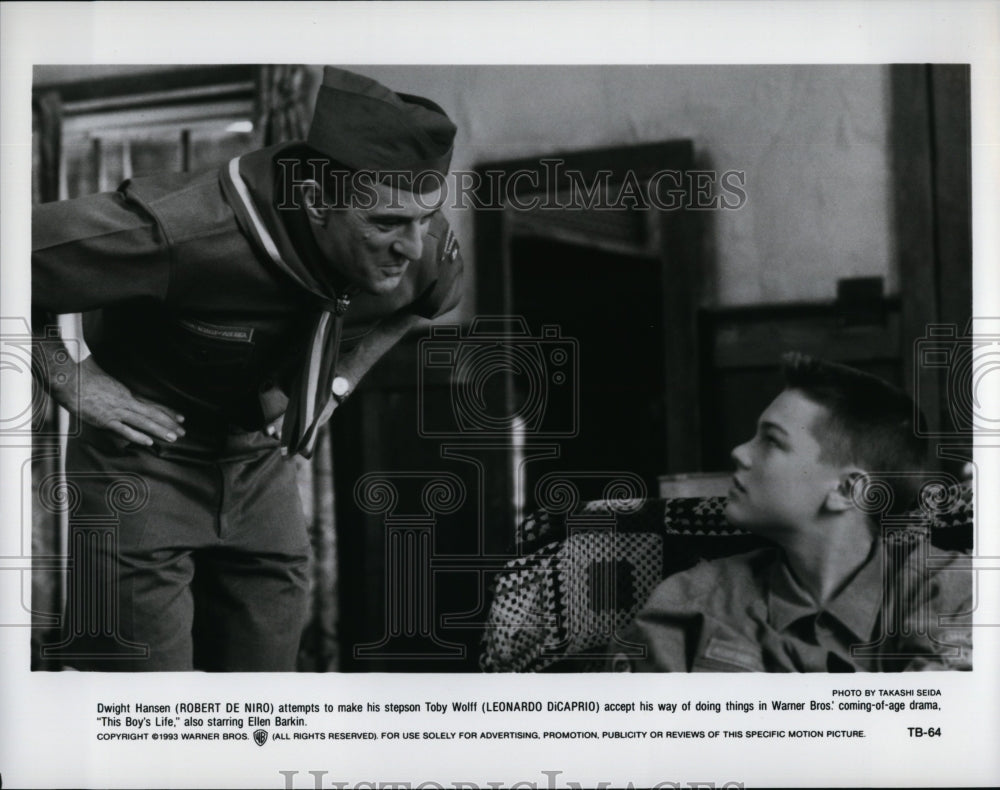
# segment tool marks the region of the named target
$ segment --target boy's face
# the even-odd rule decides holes
[[[810,400],[797,390],[789,389],[782,392],[764,411],[758,421],[756,433],[750,440],[734,449],[731,454],[736,466],[725,514],[733,524],[765,536],[776,536],[809,527],[819,513],[827,494],[838,486],[842,469],[839,465],[821,459],[822,448],[813,431],[827,416],[827,408]]]

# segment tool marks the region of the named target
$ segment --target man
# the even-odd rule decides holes
[[[856,671],[972,668],[970,627],[950,627],[939,618],[967,614],[972,611],[970,575],[959,554],[934,551],[931,565],[920,549],[927,537],[903,534],[913,540],[884,540],[877,520],[860,507],[863,488],[881,473],[898,511],[905,511],[916,495],[927,451],[914,432],[912,402],[904,393],[873,377],[847,367],[792,354],[785,359],[786,388],[761,414],[754,437],[731,452],[736,468],[725,511],[730,523],[768,539],[774,547],[703,563],[663,581],[640,612],[626,640],[643,644],[646,656],[633,662],[620,653],[613,660],[613,669],[656,671]]]
[[[371,366],[419,321],[449,311],[459,300],[462,263],[453,235],[439,212],[456,129],[441,107],[423,98],[399,94],[354,73],[327,67],[307,140],[248,153],[215,171],[127,180],[116,192],[37,207],[33,218],[33,307],[47,314],[85,311],[85,339],[93,353],[76,368],[45,343],[51,392],[81,423],[80,436],[70,439],[66,461],[69,484],[79,496],[78,516],[108,513],[107,490],[117,480],[133,483],[132,506],[120,510],[116,550],[97,543],[71,568],[69,634],[50,654],[71,656],[76,667],[107,670],[293,670],[305,611],[309,547],[290,454],[312,455],[318,430]],[[89,578],[108,572],[118,581],[113,625],[86,623]]]

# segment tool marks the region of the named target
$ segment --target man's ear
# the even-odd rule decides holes
[[[856,497],[862,494],[868,480],[868,475],[862,470],[854,467],[843,470],[839,477],[837,485],[829,491],[824,501],[824,508],[830,512],[840,513],[857,507]]]
[[[307,215],[311,222],[318,224],[324,224],[328,208],[323,203],[323,190],[320,184],[311,178],[295,184],[295,188],[298,192],[298,196],[304,207]]]

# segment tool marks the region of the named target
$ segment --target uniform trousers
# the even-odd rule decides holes
[[[74,501],[70,516],[71,560],[66,632],[62,645],[50,653],[76,668],[105,671],[293,671],[307,611],[310,547],[293,464],[280,455],[278,440],[260,432],[227,434],[208,443],[184,437],[175,445],[158,444],[151,448],[123,444],[108,433],[87,427],[67,445],[67,482]],[[93,539],[96,525],[110,523],[112,539]]]

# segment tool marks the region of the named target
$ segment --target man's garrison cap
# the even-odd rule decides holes
[[[430,170],[444,178],[449,169],[456,127],[441,107],[426,98],[394,92],[372,79],[341,69],[327,66],[325,70],[307,140],[309,147],[350,169],[408,173],[407,182]],[[415,181],[431,187],[437,179],[432,178]]]

